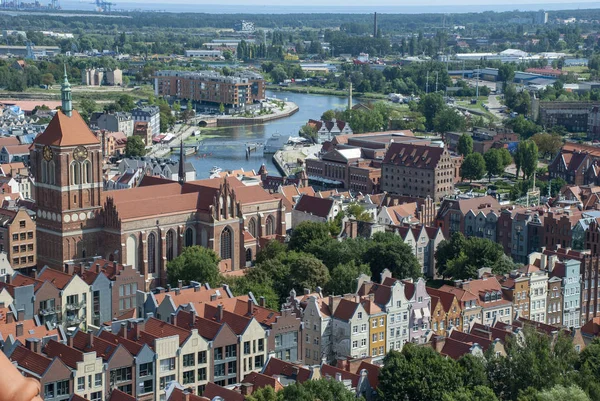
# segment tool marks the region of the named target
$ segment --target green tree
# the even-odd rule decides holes
[[[356,290],[357,279],[362,273],[370,277],[372,274],[368,265],[364,264],[358,264],[353,260],[344,264],[338,264],[331,272],[331,278],[329,282],[325,287],[326,293],[330,294],[341,295],[355,292]]]
[[[575,385],[572,385],[568,387],[559,384],[549,389],[541,391],[534,397],[534,401],[557,401],[561,400],[578,401],[591,401],[590,397],[579,387]]]
[[[275,259],[279,258],[284,255],[287,250],[287,246],[283,243],[276,240],[269,240],[258,252],[256,256],[255,262],[258,264],[263,262],[267,260]]]
[[[501,158],[502,158],[503,170],[507,167],[512,164],[513,160],[511,155],[507,148],[501,148],[497,151],[499,151]]]
[[[354,202],[349,205],[345,211],[345,215],[351,217],[356,220],[360,221],[371,222],[372,218],[371,214],[365,209],[365,207],[358,203]]]
[[[538,154],[539,154],[537,146],[534,141],[529,140],[525,141],[521,141],[518,146],[518,153],[521,148],[522,160],[522,168],[524,175],[529,179],[533,174],[536,170],[538,163]]]
[[[41,76],[41,80],[42,84],[47,85],[49,86],[54,84],[55,83],[55,79],[53,74],[51,73],[46,73]]]
[[[560,135],[556,134],[542,133],[537,133],[531,137],[531,140],[537,145],[539,152],[544,158],[548,158],[552,159],[559,151],[563,145],[563,141]]]
[[[309,139],[316,143],[317,141],[318,136],[316,127],[310,124],[304,124],[300,129],[299,134],[301,137]]]
[[[511,63],[502,63],[500,67],[498,69],[498,80],[506,84],[511,82],[514,80],[515,72],[515,66]]]
[[[222,114],[225,112],[225,107],[223,103],[220,103],[219,106],[219,113]]]
[[[120,107],[122,111],[129,112],[135,108],[135,105],[133,97],[127,94],[122,94],[117,101],[117,103]]]
[[[405,243],[400,236],[390,232],[376,233],[373,237],[373,239],[363,257],[363,262],[369,265],[374,277],[379,277],[382,271],[387,268],[392,273],[394,277],[403,278],[417,278],[421,276],[421,267],[410,246]]]
[[[208,283],[213,287],[219,285],[220,274],[218,266],[219,258],[214,251],[208,248],[199,246],[193,246],[184,248],[182,253],[167,264],[167,272],[168,282],[172,285],[177,285],[179,279],[186,283],[192,281],[196,281],[202,283]]]
[[[319,286],[326,286],[330,279],[329,271],[322,261],[321,261],[312,255],[306,254],[300,254],[295,257],[293,257],[289,264],[291,287],[300,290],[307,288],[313,289]]]
[[[498,401],[498,399],[494,393],[493,390],[488,387],[482,386],[477,386],[472,389],[462,388],[451,393],[445,394],[443,400],[446,401]]]
[[[306,221],[297,225],[292,232],[288,245],[290,250],[301,251],[306,251],[309,245],[314,241],[323,242],[330,238],[328,226],[324,223]]]
[[[433,129],[440,133],[444,133],[452,131],[460,131],[464,129],[466,125],[466,121],[464,117],[456,110],[451,108],[445,107],[436,114],[433,121]]]
[[[264,387],[260,388],[254,390],[251,395],[245,397],[245,401],[278,401],[278,396],[273,387],[269,386]]]
[[[598,377],[600,377],[600,339],[596,338],[579,354],[579,359],[576,363],[576,368],[579,373],[576,382],[594,400],[600,400],[600,384],[598,381]]]
[[[463,162],[460,169],[461,179],[467,179],[470,181],[475,180],[479,180],[485,176],[486,170],[486,165],[485,161],[483,157],[480,153],[472,153],[466,157]]]
[[[127,141],[125,149],[125,155],[128,157],[139,157],[144,156],[146,152],[145,145],[141,137],[133,135],[127,138]]]
[[[419,110],[424,116],[426,120],[426,126],[428,130],[433,130],[435,125],[434,122],[436,115],[446,107],[444,100],[441,94],[437,93],[432,93],[426,95],[422,97],[419,103]]]
[[[330,121],[334,119],[335,117],[335,112],[332,110],[327,110],[322,114],[321,119],[323,121]]]
[[[383,366],[380,371],[378,392],[381,399],[389,401],[424,400],[433,401],[443,401],[445,395],[459,390],[462,386],[462,379],[460,370],[453,359],[443,357],[430,347],[421,347],[408,342],[400,352],[392,350],[386,356],[383,361]]]
[[[473,140],[471,136],[465,133],[461,135],[458,142],[457,149],[458,153],[464,157],[468,156],[469,155],[473,152]]]
[[[492,176],[497,176],[501,175],[504,171],[504,165],[502,156],[499,150],[494,148],[490,148],[484,155],[485,164],[488,177],[491,183]]]

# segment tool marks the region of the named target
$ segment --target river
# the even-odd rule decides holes
[[[259,125],[228,127],[213,129],[205,129],[200,137],[204,144],[197,154],[186,156],[186,160],[192,162],[196,170],[198,179],[208,178],[210,169],[215,165],[225,170],[234,170],[242,168],[246,171],[253,170],[257,171],[264,162],[270,174],[275,175],[280,175],[272,160],[272,154],[263,155],[262,146],[247,159],[245,149],[245,143],[259,143],[263,144],[276,133],[280,134],[282,143],[290,136],[297,136],[300,128],[310,119],[319,119],[323,112],[330,109],[341,109],[347,107],[347,98],[334,96],[303,94],[282,91],[282,92],[267,91],[267,96],[290,100],[299,106],[299,111],[292,116]],[[185,143],[195,143],[195,138]],[[179,158],[174,153],[171,158]]]

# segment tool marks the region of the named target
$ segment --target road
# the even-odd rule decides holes
[[[487,103],[488,109],[495,117],[501,120],[505,118],[506,118],[506,114],[502,112],[503,108],[503,106],[500,102],[501,95],[490,95],[489,94]]]

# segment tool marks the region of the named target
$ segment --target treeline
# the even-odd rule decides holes
[[[436,401],[594,401],[600,400],[600,340],[595,340],[578,355],[569,335],[559,331],[554,338],[527,328],[519,334],[507,336],[503,345],[506,355],[495,355],[492,345],[482,356],[468,354],[456,360],[441,355],[431,348],[407,343],[401,351],[390,351],[385,357],[379,379],[379,399],[389,401],[421,400]]]

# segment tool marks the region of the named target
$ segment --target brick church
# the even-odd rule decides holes
[[[38,261],[39,267],[48,266],[62,270],[66,264],[84,262],[96,256],[134,266],[146,279],[148,288],[166,284],[167,263],[178,255],[185,246],[200,245],[212,249],[221,257],[221,270],[236,270],[245,267],[253,260],[258,249],[267,240],[285,235],[285,208],[281,201],[259,186],[247,186],[235,178],[202,180],[186,182],[182,172],[178,182],[150,176],[144,177],[139,187],[107,192],[103,191],[103,163],[101,143],[72,105],[71,89],[65,73],[61,94],[63,107],[55,115],[45,131],[34,140],[30,150],[31,170],[36,182]]]

